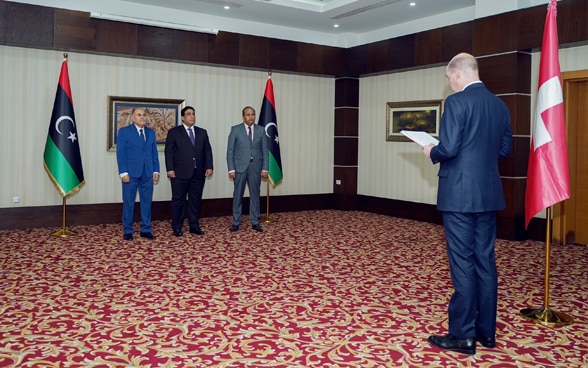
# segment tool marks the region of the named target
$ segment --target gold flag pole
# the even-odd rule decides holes
[[[268,178],[267,183],[266,203],[266,215],[262,217],[262,220],[264,223],[268,223],[273,222],[276,220],[271,217],[270,216],[269,212],[270,186],[270,181]]]
[[[549,285],[550,269],[551,235],[551,207],[548,207],[546,213],[546,253],[545,270],[544,293],[544,304],[542,308],[525,308],[520,311],[521,315],[525,318],[541,324],[548,325],[565,326],[573,323],[573,318],[565,313],[555,311],[549,307]]]
[[[67,230],[66,227],[66,197],[63,197],[62,212],[62,229],[50,235],[55,236],[64,237],[76,235],[76,233],[72,231]]]
[[[261,218],[263,219],[261,219],[264,223],[268,223],[273,222],[276,220],[269,215],[270,192],[270,178],[268,178],[267,181],[266,202],[266,215]],[[268,78],[271,78],[272,74],[272,70],[268,71]]]

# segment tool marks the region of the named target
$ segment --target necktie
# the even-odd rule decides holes
[[[193,146],[195,145],[195,139],[194,134],[191,127],[188,130],[190,139]],[[197,166],[195,159],[195,157],[193,158],[194,164],[194,168],[198,167]]]
[[[251,126],[248,126],[248,136],[251,143],[252,141],[252,131]]]
[[[190,139],[193,146],[195,145],[195,138],[193,133],[192,128],[189,128],[188,130]]]
[[[145,141],[145,136],[143,130],[144,129],[139,129],[139,133],[141,138]]]

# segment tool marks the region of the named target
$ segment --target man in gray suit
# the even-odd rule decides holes
[[[259,232],[263,231],[260,225],[260,191],[261,179],[267,180],[268,176],[268,145],[264,128],[254,123],[256,115],[253,107],[247,106],[242,110],[243,122],[232,127],[228,138],[227,155],[228,175],[234,182],[232,214],[233,213],[231,232],[237,231],[241,222],[242,212],[242,199],[247,184],[250,196],[250,204],[249,208],[250,220],[253,229]]]
[[[440,143],[436,146],[430,145],[423,148],[425,156],[430,158],[434,164],[440,163],[437,202],[437,209],[442,212],[452,282],[455,290],[449,302],[448,334],[440,336],[429,336],[429,342],[439,348],[472,355],[476,353],[476,341],[486,348],[495,348],[497,309],[497,275],[494,246],[496,237],[496,212],[506,208],[498,164],[498,160],[509,156],[512,145],[512,135],[509,110],[504,102],[489,91],[479,79],[477,60],[470,54],[460,53],[451,60],[446,69],[446,74],[451,88],[455,93],[446,99],[440,127]]]

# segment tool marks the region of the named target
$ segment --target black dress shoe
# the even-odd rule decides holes
[[[129,241],[133,240],[133,234],[131,233],[126,233],[123,235],[123,239]]]
[[[183,234],[181,230],[173,230],[173,232],[174,236],[179,237],[181,237]]]
[[[198,235],[204,235],[205,233],[199,228],[192,228],[188,231],[190,231],[190,233]]]
[[[239,225],[232,225],[230,229],[231,232],[235,232],[239,230]]]
[[[433,345],[440,348],[445,350],[454,351],[465,354],[472,355],[476,354],[476,347],[474,338],[460,339],[453,335],[449,334],[442,336],[429,336],[428,341]]]
[[[143,239],[144,238],[152,240],[154,240],[157,238],[150,232],[141,232],[140,235]]]
[[[252,224],[252,229],[259,232],[263,232],[263,230],[259,224],[254,224],[253,226]]]
[[[496,342],[495,338],[486,337],[480,333],[477,332],[476,335],[476,341],[477,341],[483,346],[487,348],[495,348],[496,346]]]

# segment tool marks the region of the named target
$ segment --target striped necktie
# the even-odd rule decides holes
[[[190,139],[193,146],[195,145],[195,138],[193,133],[192,128],[189,128],[188,130]]]

